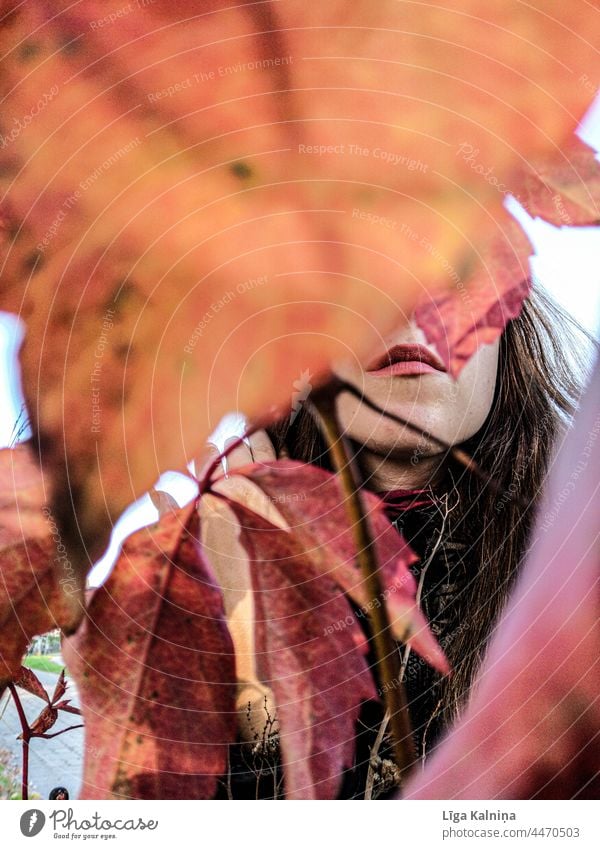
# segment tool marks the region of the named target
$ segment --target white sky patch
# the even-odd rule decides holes
[[[512,197],[507,203],[507,207],[526,231],[533,244],[536,253],[531,259],[531,267],[533,275],[562,307],[568,312],[591,334],[597,337],[600,324],[600,235],[595,228],[558,228],[538,218],[532,219]]]
[[[158,513],[147,493],[128,508],[121,516],[113,529],[109,546],[104,556],[98,561],[90,572],[88,578],[89,585],[93,587],[101,585],[109,574],[118,555],[122,541],[134,531],[157,521]],[[177,472],[165,472],[157,481],[155,488],[167,492],[174,497],[180,507],[184,506],[197,496],[197,487],[193,478]],[[222,452],[226,440],[232,436],[241,436],[245,428],[245,419],[241,414],[233,413],[224,417],[209,439]],[[190,462],[189,466],[191,475],[193,472]]]
[[[93,587],[101,585],[108,576],[118,556],[122,542],[135,531],[157,521],[158,513],[147,493],[125,510],[113,528],[109,545],[103,557],[97,561],[88,576],[88,586]],[[181,508],[196,496],[197,488],[193,480],[185,475],[174,472],[165,472],[157,481],[155,488],[169,492],[175,499]]]
[[[14,316],[7,313],[0,312],[0,447],[8,446],[13,442],[17,421],[21,412],[25,415],[23,398],[20,386],[20,372],[18,366],[17,353],[23,337],[24,325]],[[20,437],[25,440],[31,435],[28,428]]]

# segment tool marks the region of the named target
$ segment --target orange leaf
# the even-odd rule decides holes
[[[577,226],[598,225],[600,221],[600,164],[596,158],[595,151],[575,136],[566,148],[558,154],[538,162],[532,162],[521,178],[522,189],[519,199],[531,216],[538,216],[557,226]]]
[[[5,2],[0,37],[0,93],[9,121],[0,140],[0,178],[3,190],[1,307],[22,314],[28,327],[22,358],[25,394],[45,464],[50,468],[57,515],[96,554],[103,550],[112,521],[167,468],[179,468],[194,455],[222,414],[236,405],[249,415],[265,414],[273,404],[289,405],[295,379],[306,370],[316,375],[339,353],[367,354],[393,324],[401,323],[428,281],[477,262],[479,248],[508,221],[502,202],[516,164],[564,143],[592,98],[589,87],[576,81],[595,66],[600,20],[597,2],[574,0],[548,12],[545,0],[505,0],[501,9],[479,0],[437,3],[358,0],[307,5],[299,0],[233,4],[155,0],[140,11],[117,0]]]
[[[414,317],[429,342],[435,345],[449,373],[456,377],[473,354],[483,345],[492,343],[500,336],[509,321],[519,315],[524,300],[531,291],[529,257],[533,250],[529,240],[515,221],[509,221],[505,229],[505,233],[497,238],[485,253],[485,266],[470,276],[468,288],[461,284],[454,288],[434,291],[417,306]]]

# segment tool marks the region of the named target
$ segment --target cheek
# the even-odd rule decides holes
[[[495,344],[483,346],[465,366],[455,383],[454,397],[444,412],[445,417],[439,417],[437,433],[447,441],[456,444],[464,441],[474,435],[484,423],[492,406],[495,390],[498,364],[499,340]]]
[[[397,378],[391,382],[372,380],[365,382],[361,369],[347,365],[336,369],[338,376],[345,378],[367,394],[369,398],[379,406],[405,418],[449,444],[457,444],[471,437],[480,429],[489,413],[494,397],[498,359],[499,342],[480,349],[464,368],[456,381],[448,377],[429,379],[428,375],[416,380]],[[372,411],[354,397],[344,394],[338,401],[338,412],[341,423],[347,435],[377,450],[398,449],[412,451],[417,443],[422,446],[421,437]],[[431,453],[437,453],[439,449],[432,446]]]

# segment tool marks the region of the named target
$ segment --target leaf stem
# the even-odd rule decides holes
[[[361,497],[359,480],[343,441],[335,409],[335,398],[326,387],[313,393],[311,406],[315,408],[328,445],[332,461],[347,499],[346,503],[357,550],[357,558],[371,605],[370,616],[372,623],[374,652],[386,709],[389,714],[394,759],[400,771],[401,781],[405,778],[416,760],[416,755],[404,686],[401,681],[398,648],[392,635],[388,613],[385,603],[376,604],[383,594],[370,526]]]
[[[78,725],[70,726],[59,731],[51,734],[45,734],[47,733],[39,734],[33,734],[33,736],[45,739],[51,739],[69,731],[79,728],[83,728],[85,724],[80,724]]]
[[[8,687],[14,702],[20,722],[22,731],[22,760],[21,795],[23,800],[28,800],[28,783],[29,761],[29,741],[31,737],[31,731],[24,711],[23,706],[14,683],[10,682]]]
[[[217,455],[213,459],[199,481],[199,494],[200,496],[209,490],[212,478],[218,468],[222,462],[231,452],[244,443],[244,441],[258,431],[266,426],[266,422],[261,420],[246,428],[243,434],[233,441]]]
[[[24,737],[23,740],[23,750],[22,773],[22,787],[21,796],[22,800],[28,800],[28,784],[29,776],[28,778],[29,764],[29,740]]]

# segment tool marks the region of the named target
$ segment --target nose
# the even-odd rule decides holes
[[[421,329],[411,317],[411,320],[393,331],[385,338],[386,349],[397,344],[421,344],[426,345],[427,341],[425,335]]]

